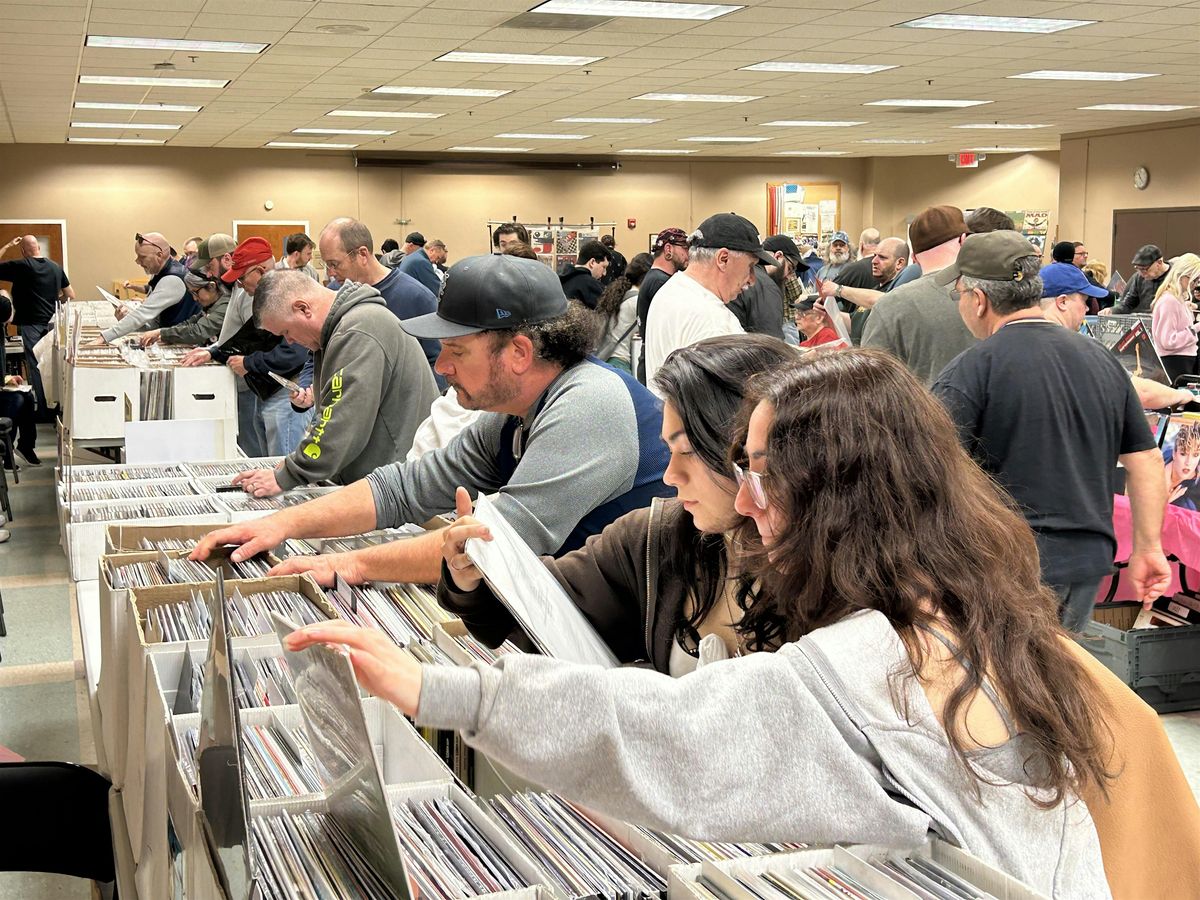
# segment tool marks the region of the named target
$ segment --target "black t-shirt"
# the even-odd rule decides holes
[[[637,299],[637,316],[641,333],[645,335],[645,325],[649,308],[655,294],[670,278],[671,274],[659,268],[651,268],[641,282]]]
[[[1104,576],[1110,572],[1116,545],[1112,523],[1115,466],[1119,455],[1152,449],[1155,444],[1129,376],[1111,352],[1095,341],[1041,318],[1011,322],[986,340],[958,355],[940,374],[931,389],[949,409],[965,449],[1014,497],[1037,536],[1044,581],[1055,586]]]
[[[0,281],[11,281],[13,286],[14,325],[41,325],[49,322],[56,310],[59,295],[64,287],[71,286],[66,274],[57,263],[45,258],[24,258],[0,262]]]
[[[837,284],[845,287],[871,289],[878,289],[878,282],[873,274],[873,257],[868,256],[851,263],[843,268],[833,280]]]

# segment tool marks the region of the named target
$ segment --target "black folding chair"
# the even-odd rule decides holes
[[[0,871],[42,872],[68,875],[105,883],[115,881],[115,867],[108,810],[109,780],[91,769],[71,762],[0,762],[0,803],[3,807],[8,825],[4,840],[0,841]]]

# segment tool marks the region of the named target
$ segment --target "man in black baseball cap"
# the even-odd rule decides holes
[[[1058,593],[1062,622],[1068,630],[1081,631],[1091,615],[1101,580],[1110,573],[1116,547],[1112,523],[1113,495],[1108,476],[1119,460],[1124,467],[1133,520],[1134,542],[1128,572],[1140,599],[1155,600],[1170,582],[1170,569],[1161,549],[1160,534],[1166,494],[1161,457],[1127,373],[1114,355],[1100,343],[1046,320],[1041,309],[1041,254],[1017,231],[971,234],[963,242],[955,262],[929,277],[954,291],[962,319],[979,341],[946,366],[931,388],[954,418],[963,448],[1010,494],[1035,532],[1043,581]]]
[[[439,294],[442,281],[425,248],[426,238],[419,232],[412,232],[406,236],[403,248],[405,254],[397,267],[399,271],[414,278],[433,293],[435,297]]]
[[[536,554],[568,553],[624,513],[648,506],[653,497],[674,494],[661,482],[670,455],[661,439],[662,407],[634,378],[588,357],[594,326],[587,310],[568,304],[556,274],[541,262],[502,254],[465,258],[450,268],[437,312],[400,322],[413,337],[439,339],[443,345],[435,370],[449,381],[463,407],[484,412],[448,443],[413,460],[380,467],[364,479],[332,495],[217,532],[199,546],[193,557],[202,558],[222,543],[243,544],[234,555],[240,560],[289,537],[349,534],[425,520],[470,502],[455,493],[462,486],[472,495],[497,493],[496,507]],[[441,574],[442,536],[430,535],[347,554],[292,559],[274,570],[279,575],[311,570],[323,584],[331,584],[335,570],[352,582],[377,580],[437,583]]]
[[[645,375],[647,384],[652,385],[657,370],[673,351],[707,337],[744,333],[744,328],[735,313],[726,306],[755,283],[759,266],[776,266],[776,258],[763,249],[761,235],[750,221],[734,213],[720,213],[707,218],[689,235],[689,266],[681,277],[672,278],[657,294],[647,316],[645,334]],[[778,315],[782,321],[782,305]]]
[[[1111,307],[1100,311],[1101,315],[1138,313],[1148,314],[1155,295],[1170,269],[1169,265],[1164,261],[1162,251],[1155,245],[1149,244],[1141,247],[1135,254],[1132,261],[1134,274],[1127,283],[1126,288],[1119,301]]]
[[[809,265],[804,261],[801,247],[788,235],[773,235],[763,241],[764,249],[774,255],[778,261],[778,268],[772,276],[781,289],[783,297],[782,331],[784,340],[791,345],[797,345],[800,341],[800,332],[796,321],[797,303],[804,295],[803,273],[809,271]]]

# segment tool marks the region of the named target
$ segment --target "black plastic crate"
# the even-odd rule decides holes
[[[1142,699],[1159,712],[1172,712],[1200,709],[1200,625],[1129,631],[1143,606],[1135,601],[1096,605],[1092,619],[1078,639],[1080,644],[1135,691]]]

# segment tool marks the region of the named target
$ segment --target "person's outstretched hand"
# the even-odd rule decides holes
[[[352,552],[289,557],[268,571],[268,576],[291,575],[310,573],[322,587],[331,587],[335,585],[336,576],[340,575],[345,582],[352,585],[361,584],[368,580],[363,574]]]
[[[301,628],[284,638],[283,645],[288,651],[299,651],[319,642],[346,646],[359,683],[372,694],[389,702],[406,716],[416,716],[422,683],[422,669],[420,664],[405,651],[398,647],[382,631],[358,627],[342,620],[333,620]]]
[[[203,537],[189,556],[191,560],[205,560],[217,546],[232,544],[241,545],[229,556],[233,562],[242,562],[261,552],[271,550],[285,541],[288,536],[274,521],[274,515],[263,518],[247,521],[214,531]]]
[[[489,529],[471,516],[472,506],[467,488],[459,486],[456,491],[456,506],[457,520],[444,532],[443,557],[455,585],[461,592],[470,592],[475,590],[482,580],[482,574],[467,556],[465,549],[466,541],[471,538],[477,538],[489,541],[493,539]]]

